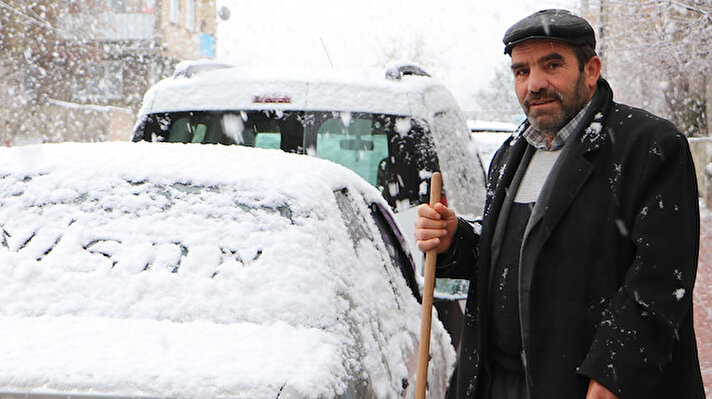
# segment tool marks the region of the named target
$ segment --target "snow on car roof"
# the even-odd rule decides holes
[[[346,168],[331,162],[295,154],[289,154],[279,150],[259,149],[234,146],[211,145],[205,146],[176,143],[118,142],[101,143],[67,143],[34,145],[0,148],[0,175],[44,175],[51,171],[54,175],[74,178],[63,181],[58,178],[57,183],[87,188],[87,184],[82,179],[104,180],[110,177],[122,178],[138,182],[148,179],[156,183],[195,182],[205,185],[229,184],[253,187],[268,194],[274,192],[292,193],[305,197],[303,201],[313,205],[313,201],[324,200],[316,197],[315,191],[341,189],[347,182],[367,195],[369,200],[380,200],[380,194],[366,182],[358,178],[355,173]]]
[[[427,88],[443,86],[435,79],[407,75],[395,80],[386,79],[386,69],[324,69],[232,68],[228,67],[202,71],[187,77],[181,74],[158,82],[146,92],[139,116],[151,113],[204,110],[242,110],[269,109],[327,111],[342,111],[384,113],[396,115],[409,115],[419,111],[413,109],[415,101],[407,96],[424,92]]]
[[[513,132],[517,130],[518,125],[514,123],[497,121],[473,120],[469,119],[467,121],[467,125],[470,130],[474,132]]]
[[[374,335],[367,329],[376,328],[391,338],[381,346],[395,352],[364,354],[368,376],[377,392],[387,392],[393,381],[380,356],[399,356],[398,349],[414,344],[403,328],[417,336],[419,308],[414,300],[394,305],[392,284],[407,292],[406,282],[363,265],[380,265],[379,253],[367,245],[354,248],[332,192],[343,187],[386,205],[377,191],[346,168],[318,159],[270,150],[218,145],[117,143],[69,143],[0,148],[0,225],[3,234],[0,249],[0,354],[0,391],[68,392],[179,397],[272,397],[282,389],[318,397],[332,397],[346,389],[343,381],[354,367],[353,352],[359,350],[356,335]],[[381,311],[399,311],[400,320],[381,320]],[[347,325],[344,314],[352,316],[354,325]]]

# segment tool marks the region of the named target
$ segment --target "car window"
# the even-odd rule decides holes
[[[155,114],[148,117],[142,124],[146,140],[151,141],[236,145],[270,149],[281,149],[287,152],[303,153],[304,125],[302,120],[303,113],[295,112],[258,111],[225,112],[200,111],[202,112],[182,112]]]
[[[404,249],[406,244],[404,240],[400,239],[395,232],[396,227],[395,222],[386,211],[374,203],[370,205],[371,211],[371,215],[380,233],[382,239],[393,265],[397,267],[401,272],[412,293],[420,303],[421,297],[415,276],[415,269],[412,259]]]
[[[12,176],[2,176],[0,186],[13,188],[13,195],[0,198],[0,206],[15,207],[15,213],[0,220],[0,245],[19,258],[29,257],[46,265],[91,271],[107,267],[114,270],[135,273],[150,270],[164,270],[172,273],[199,274],[213,278],[225,269],[255,264],[262,261],[263,252],[272,251],[273,245],[261,241],[235,240],[235,235],[245,238],[249,235],[273,234],[271,229],[285,233],[298,230],[309,210],[295,208],[294,204],[254,196],[245,190],[227,186],[207,186],[182,183],[160,184],[145,181],[113,180],[89,192],[66,190],[47,201],[37,202],[35,198],[38,184],[31,181],[42,176],[20,180]],[[183,235],[177,226],[181,223],[194,223],[195,219],[201,221],[201,231]],[[142,229],[136,224],[139,217],[151,221],[152,229]],[[72,209],[72,218],[67,218],[67,209]],[[156,234],[154,230],[162,230],[164,234]],[[308,214],[311,220],[319,216]]]
[[[386,162],[389,154],[388,145],[388,138],[386,132],[379,128],[380,122],[370,117],[362,117],[351,120],[347,120],[348,126],[342,118],[330,118],[321,123],[317,132],[317,157],[329,160],[342,165],[354,171],[372,185],[376,187],[379,167],[382,162]]]
[[[223,130],[220,125],[220,121],[205,113],[190,113],[179,118],[173,122],[170,128],[167,141],[174,142],[212,143],[230,144],[230,140],[223,134]]]
[[[485,196],[484,189],[486,182],[486,172],[479,161],[475,160],[476,156],[472,151],[470,134],[465,122],[458,113],[447,110],[435,113],[433,127],[433,135],[438,146],[440,166],[449,172],[448,179],[451,183],[446,190],[448,200],[470,209],[460,209],[460,213],[467,213],[471,218],[482,214]],[[474,192],[462,189],[468,187],[472,190],[483,190],[479,192]],[[472,159],[474,162],[462,162],[466,159]],[[460,138],[454,141],[453,137]]]
[[[354,204],[349,191],[345,188],[333,192],[335,196],[338,207],[341,212],[341,216],[353,244],[353,248],[359,252],[359,250],[374,250],[377,246],[373,236],[366,223],[365,215],[360,212],[357,204]],[[393,256],[386,258],[381,255],[380,256],[383,267],[384,277],[390,281],[395,301],[400,304],[400,292],[395,286],[391,276],[393,271],[388,265],[398,265],[392,262]]]
[[[342,218],[347,228],[347,231],[355,249],[357,247],[362,239],[372,240],[372,236],[363,224],[363,219],[358,211],[352,203],[347,188],[334,191],[337,204],[342,214]]]
[[[421,298],[415,275],[415,268],[411,259],[404,250],[405,242],[397,237],[394,229],[397,229],[395,223],[390,217],[385,209],[379,207],[377,203],[370,204],[368,214],[364,215],[358,210],[346,188],[334,191],[338,207],[341,211],[343,220],[353,244],[354,248],[360,247],[362,239],[370,243],[382,244],[388,254],[388,258],[383,258],[385,274],[391,283],[396,301],[400,301],[402,291],[397,288],[393,279],[396,274],[402,275],[412,295],[420,302]],[[370,219],[376,226],[381,240],[377,240],[367,227],[366,218]]]
[[[426,179],[430,172],[438,170],[438,159],[431,136],[430,127],[425,119],[393,115],[355,112],[250,110],[237,111],[219,111],[173,112],[148,115],[139,126],[135,140],[224,144],[279,149],[289,152],[311,155],[338,163],[354,171],[379,190],[392,208],[396,210],[409,208],[427,200]]]
[[[280,145],[281,137],[279,132],[263,132],[256,135],[255,140],[255,147],[259,148],[272,149],[279,149]]]
[[[427,192],[427,180],[431,173],[438,170],[439,159],[432,140],[429,124],[425,120],[417,118],[397,118],[392,121],[393,125],[389,130],[396,132],[389,139],[389,158],[382,166],[383,181],[377,186],[386,200],[393,209],[406,209],[428,201]]]

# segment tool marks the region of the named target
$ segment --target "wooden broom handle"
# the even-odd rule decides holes
[[[424,276],[420,338],[417,367],[415,399],[425,399],[426,395],[430,340],[435,278],[435,266],[437,255],[436,249],[427,250],[425,257]],[[442,188],[442,177],[440,172],[434,172],[431,178],[429,206],[433,207],[440,201]]]

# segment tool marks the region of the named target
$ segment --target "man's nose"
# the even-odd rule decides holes
[[[533,93],[537,93],[548,88],[549,84],[547,76],[540,70],[534,67],[530,72],[528,82],[528,88],[529,92]]]

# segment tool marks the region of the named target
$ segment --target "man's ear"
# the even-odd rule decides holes
[[[584,66],[584,71],[586,78],[586,83],[589,88],[593,89],[597,86],[597,82],[600,76],[601,72],[601,62],[600,58],[596,55],[592,56]]]

